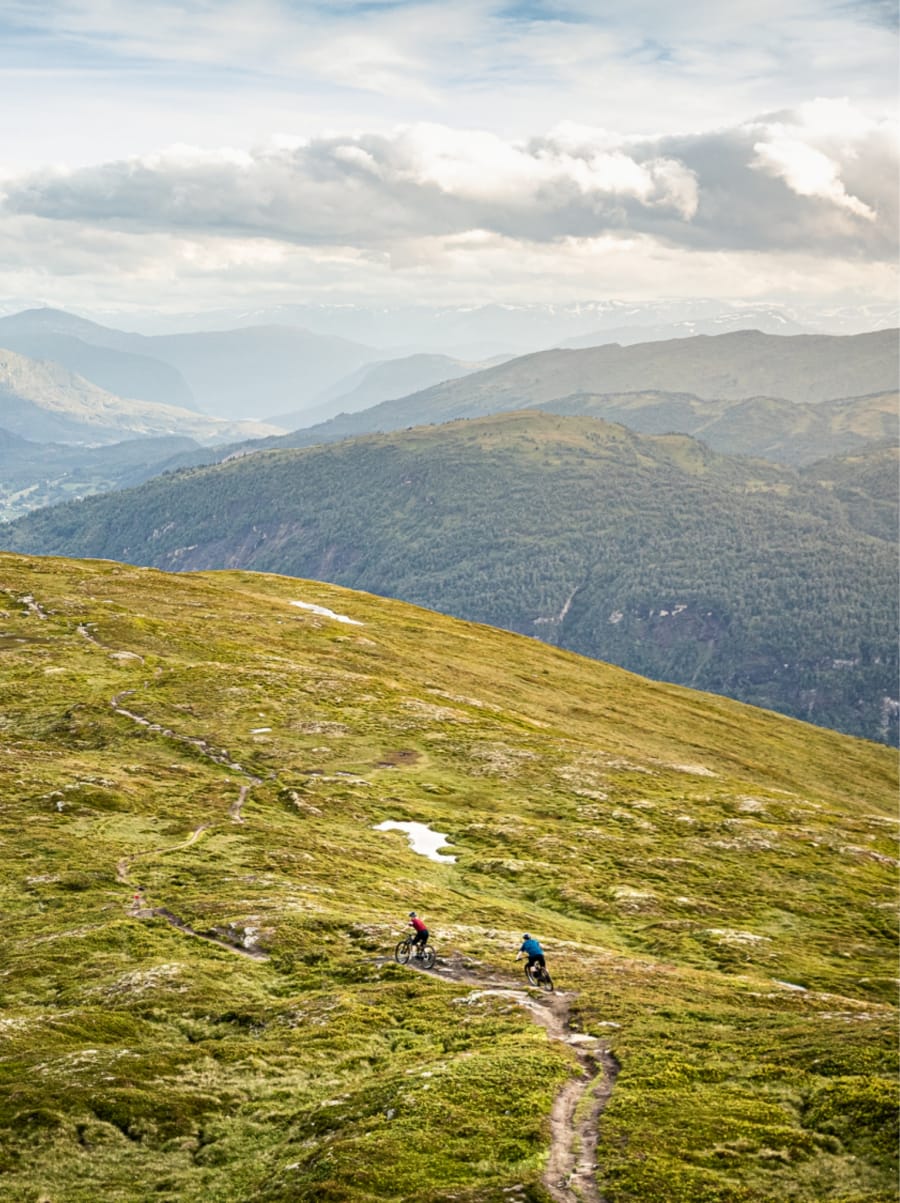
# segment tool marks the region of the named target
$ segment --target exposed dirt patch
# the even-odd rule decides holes
[[[400,767],[407,767],[418,763],[422,758],[420,753],[414,750],[406,749],[399,749],[384,753],[382,759],[377,762],[375,767],[383,768]]]
[[[237,823],[245,823],[241,811],[247,796],[251,788],[251,784],[247,783],[240,787],[238,799],[230,806],[229,815],[232,820]]]

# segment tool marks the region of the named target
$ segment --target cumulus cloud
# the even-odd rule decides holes
[[[766,117],[716,132],[629,139],[606,131],[568,125],[525,141],[505,140],[496,134],[420,123],[381,133],[310,138],[297,144],[274,143],[252,151],[199,151],[187,147],[76,170],[46,169],[6,182],[5,212],[113,230],[264,239],[310,247],[345,247],[388,252],[401,259],[405,243],[482,231],[528,245],[611,236],[649,236],[667,245],[707,250],[803,251],[883,260],[896,254],[897,129],[860,114],[847,104],[830,102]]]

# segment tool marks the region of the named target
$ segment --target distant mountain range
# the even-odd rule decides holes
[[[40,361],[0,348],[0,422],[5,430],[34,442],[103,444],[141,435],[152,436],[175,434],[206,442],[219,442],[267,433],[274,429],[262,423],[227,421],[173,406],[115,396],[55,363]]]
[[[517,413],[343,442],[338,445],[249,455],[220,465],[158,478],[132,490],[32,514],[3,531],[4,546],[21,552],[94,556],[177,569],[240,567],[327,580],[533,635],[647,675],[717,692],[874,739],[896,739],[896,546],[879,534],[896,530],[896,502],[887,483],[897,453],[886,449],[802,474],[767,463],[720,456],[686,436],[647,437],[591,418]]]
[[[802,463],[857,448],[869,440],[896,437],[898,426],[896,398],[899,366],[896,330],[852,336],[778,336],[746,331],[711,337],[698,337],[625,347],[609,346],[579,350],[551,350],[517,358],[456,380],[271,439],[255,446],[309,446],[372,432],[387,431],[528,407],[563,413],[589,413],[649,433],[676,431],[693,434],[725,453],[759,455],[790,463]]]
[[[0,320],[0,346],[34,360],[57,364],[108,392],[127,398],[193,410],[197,409],[193,394],[180,372],[172,366],[150,356],[92,344],[70,334],[47,334],[19,333],[6,329]]]
[[[230,424],[180,410],[113,397],[55,364],[30,362],[7,352],[5,428],[32,443],[107,443],[138,436],[177,437],[189,440],[162,461],[149,446],[145,477],[157,470],[208,463],[262,447],[315,445],[365,433],[492,413],[523,405],[617,421],[643,433],[685,432],[701,438],[715,450],[800,465],[898,438],[898,393],[876,389],[896,374],[896,337],[888,331],[848,338],[824,336],[779,337],[750,332],[619,347],[548,351],[486,367],[441,356],[420,355],[362,365],[317,394],[315,407],[279,415],[273,425]],[[125,481],[109,456],[102,472],[94,455],[79,467],[74,456],[48,449],[46,468],[33,446],[13,460],[9,449],[3,454],[0,490],[7,519],[37,506],[105,490]],[[57,328],[85,331],[86,323],[49,309],[7,320],[27,332],[35,322],[48,328],[47,339],[86,346]],[[831,398],[833,390],[853,386],[871,390],[866,395]],[[96,326],[91,337],[117,339],[119,334]],[[197,336],[225,345],[228,334]],[[276,433],[288,423],[299,427],[288,435]],[[672,383],[670,390],[654,386],[660,379]],[[97,354],[121,355],[116,349]],[[605,392],[611,384],[623,391]]]
[[[809,333],[799,322],[780,312],[760,309],[736,309],[695,319],[604,327],[562,341],[559,345],[565,348],[576,349],[616,343],[623,345],[661,341],[704,335],[711,336],[750,329],[777,335],[792,335]]]
[[[323,391],[309,408],[273,416],[270,422],[289,430],[320,423],[342,413],[355,413],[385,401],[399,398],[446,381],[461,378],[493,364],[465,362],[446,355],[418,354],[410,356],[367,364]]]
[[[148,336],[112,329],[56,309],[34,309],[0,319],[0,346],[21,351],[31,357],[58,362],[104,388],[128,397],[193,407],[213,417],[250,420],[286,407],[298,408],[360,365],[380,357],[375,350],[332,335],[320,335],[295,327],[269,325],[209,332]]]
[[[900,325],[900,308],[896,303],[874,302],[842,307],[720,300],[705,298],[677,298],[638,302],[609,299],[547,304],[522,300],[504,303],[427,305],[355,302],[286,304],[244,310],[224,309],[198,313],[111,313],[97,318],[111,325],[138,328],[148,334],[215,330],[271,324],[299,326],[314,333],[337,336],[379,348],[379,358],[438,352],[469,361],[497,354],[513,355],[565,344],[580,337],[620,332],[616,341],[632,341],[631,331],[645,330],[639,341],[650,341],[661,331],[666,338],[694,333],[718,333],[737,328],[752,328],[771,333],[801,333],[852,334]]]

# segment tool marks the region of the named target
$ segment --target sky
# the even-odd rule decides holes
[[[290,304],[473,305],[711,297],[746,302],[861,304],[896,300],[898,235],[897,9],[886,0],[506,0],[183,0],[0,0],[0,307],[6,311],[47,303],[83,313],[203,310]]]

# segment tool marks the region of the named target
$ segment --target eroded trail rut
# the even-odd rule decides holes
[[[617,1060],[602,1040],[572,1030],[570,1025],[572,993],[561,991],[537,996],[510,980],[472,971],[458,955],[449,960],[438,961],[432,970],[420,971],[475,988],[475,997],[488,996],[506,998],[524,1008],[534,1021],[545,1028],[549,1037],[567,1045],[575,1056],[581,1073],[569,1080],[557,1096],[550,1115],[551,1147],[543,1182],[555,1203],[606,1203],[597,1181],[596,1155],[600,1117],[610,1097],[620,1068]]]

